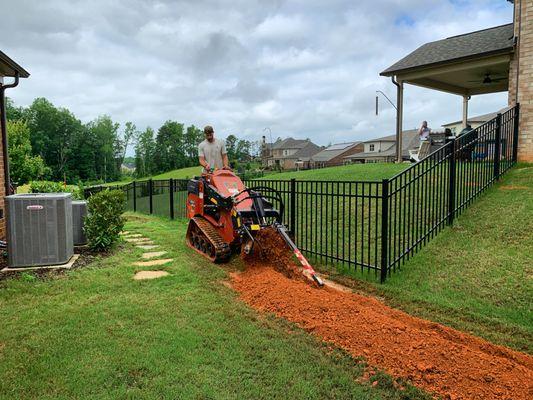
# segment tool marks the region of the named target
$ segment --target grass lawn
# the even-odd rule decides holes
[[[388,279],[384,285],[369,282],[359,284],[360,289],[385,297],[390,304],[402,308],[408,312],[481,336],[493,342],[531,353],[533,349],[533,311],[532,307],[533,285],[533,165],[521,165],[511,171],[495,186],[473,203],[454,223],[453,227],[446,229]]]
[[[133,282],[132,274],[141,268],[130,265],[140,258],[141,251],[126,243],[110,257],[100,259],[89,267],[42,280],[26,274],[23,278],[0,281],[0,364],[0,398],[5,399],[261,399],[325,399],[413,399],[426,397],[415,389],[399,392],[382,375],[377,386],[355,381],[362,373],[363,365],[340,351],[329,348],[293,326],[271,317],[259,315],[236,299],[235,292],[220,283],[227,278],[226,269],[208,262],[184,246],[185,224],[183,220],[172,221],[151,217],[131,216],[126,229],[142,232],[160,244],[175,261],[164,267],[171,275],[157,280]]]
[[[399,164],[391,163],[371,163],[367,164],[356,164],[318,169],[297,171],[292,171],[277,173],[271,173],[263,179],[290,179],[294,178],[298,180],[345,180],[349,181],[364,180],[380,180],[384,178],[389,178],[409,167],[412,164],[406,163]]]

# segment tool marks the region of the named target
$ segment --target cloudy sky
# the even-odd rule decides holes
[[[505,0],[357,0],[97,0],[87,1],[65,0],[0,0],[2,19],[0,26],[0,48],[29,71],[32,76],[9,94],[18,105],[29,105],[35,97],[46,97],[58,106],[67,107],[85,122],[106,113],[119,122],[132,121],[140,128],[150,126],[156,129],[166,120],[170,119],[202,127],[211,123],[222,138],[231,133],[243,138],[259,139],[268,126],[274,137],[310,138],[319,144],[370,138],[394,133],[395,110],[383,100],[379,117],[374,114],[375,90],[382,90],[394,100],[395,88],[388,78],[378,76],[379,72],[424,43],[458,34],[512,22],[512,5]],[[433,128],[461,117],[462,98],[407,85],[405,96],[405,129],[413,128],[426,118]],[[494,111],[506,105],[506,93],[473,97],[470,112],[476,114]]]

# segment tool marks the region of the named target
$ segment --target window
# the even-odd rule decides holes
[[[375,145],[374,144],[370,144],[369,147],[369,151],[374,151],[375,149]]]

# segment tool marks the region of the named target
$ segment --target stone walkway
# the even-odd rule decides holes
[[[120,234],[126,242],[134,244],[138,248],[144,251],[142,255],[141,254],[142,261],[133,262],[133,266],[138,267],[145,267],[165,265],[173,261],[173,258],[160,258],[168,252],[164,251],[149,251],[159,248],[159,245],[155,244],[151,239],[143,236],[142,234],[134,232],[125,231]],[[137,271],[133,277],[134,280],[138,280],[155,279],[169,275],[168,271],[158,270],[140,270],[142,271]]]

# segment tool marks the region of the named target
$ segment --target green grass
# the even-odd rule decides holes
[[[473,203],[454,223],[453,228],[447,228],[395,273],[382,285],[374,283],[373,274],[371,282],[365,282],[358,285],[361,290],[385,297],[390,304],[400,307],[410,313],[449,325],[485,338],[493,342],[531,353],[533,349],[533,315],[532,311],[533,285],[533,165],[522,165],[512,170],[495,186]],[[504,189],[510,186],[519,187],[514,190]]]
[[[0,398],[7,399],[319,399],[413,399],[426,397],[413,388],[400,392],[386,379],[375,387],[356,381],[365,365],[337,350],[325,346],[312,336],[279,319],[258,314],[239,301],[233,291],[220,282],[228,278],[226,270],[208,262],[184,246],[185,222],[160,219],[156,217],[131,216],[126,229],[145,233],[161,245],[175,261],[163,267],[172,275],[153,281],[132,281],[132,274],[140,268],[130,265],[140,258],[140,251],[127,243],[110,257],[100,259],[90,266],[48,279],[29,279],[29,275],[0,282],[0,364]]]
[[[356,164],[318,169],[297,171],[291,171],[279,173],[272,173],[263,179],[290,179],[294,178],[298,180],[345,180],[349,181],[364,180],[380,180],[384,178],[389,178],[409,167],[408,163],[397,164],[393,163],[371,163],[367,164]]]

